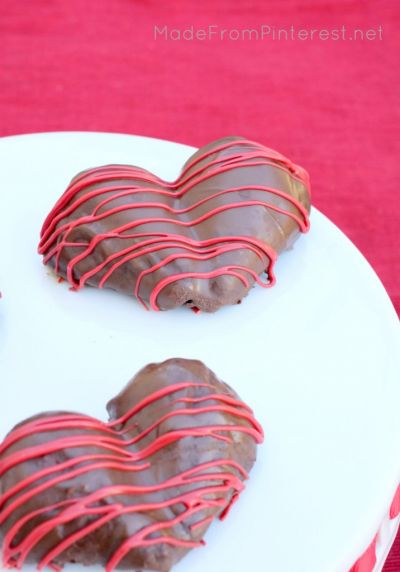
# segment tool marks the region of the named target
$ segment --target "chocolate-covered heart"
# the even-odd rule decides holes
[[[100,563],[110,572],[117,567],[140,571],[166,571],[192,548],[203,544],[204,533],[214,518],[223,518],[244,487],[244,481],[256,458],[256,444],[262,442],[262,430],[250,410],[229,386],[217,379],[213,373],[199,361],[173,359],[145,367],[108,406],[110,420],[107,424],[82,414],[68,413],[45,413],[24,421],[11,431],[0,446],[0,526],[3,537],[3,562],[6,567],[20,567],[26,562],[37,562],[39,570],[46,566],[56,569],[69,561],[87,564]]]
[[[309,227],[309,178],[305,171],[280,154],[260,144],[236,137],[219,140],[202,148],[188,160],[177,180],[169,184],[142,168],[123,165],[111,165],[88,170],[75,177],[46,219],[42,229],[39,251],[58,275],[68,280],[75,290],[87,285],[107,287],[135,296],[146,306],[158,310],[170,309],[184,304],[199,310],[214,311],[224,305],[239,303],[255,282],[267,288],[274,283],[273,266],[278,253],[291,245],[300,232],[306,232]]]

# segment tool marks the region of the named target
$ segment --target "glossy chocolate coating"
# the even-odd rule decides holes
[[[128,208],[94,222],[85,222],[72,229],[68,236],[68,243],[90,244],[97,236],[111,233],[114,229],[143,218],[169,220],[148,222],[134,228],[134,232],[159,233],[182,236],[195,241],[204,241],[226,236],[225,244],[229,244],[229,237],[250,237],[258,240],[277,254],[291,246],[300,232],[299,225],[289,216],[263,205],[268,204],[298,216],[300,211],[293,202],[272,192],[255,191],[253,186],[263,186],[278,190],[304,207],[308,213],[310,206],[308,176],[296,178],[290,168],[280,160],[271,159],[264,164],[251,165],[260,160],[255,157],[246,159],[248,153],[267,149],[259,144],[244,144],[241,138],[231,137],[216,141],[202,148],[189,159],[184,168],[204,155],[206,156],[187,170],[184,179],[201,169],[201,176],[193,179],[194,185],[179,198],[169,195],[144,192],[118,197],[96,212],[104,213],[106,209],[125,205],[157,203],[175,210],[188,211],[178,214],[156,207]],[[172,276],[184,276],[162,288],[157,297],[157,309],[168,310],[184,304],[210,313],[223,306],[240,302],[254,284],[254,277],[243,269],[248,268],[260,277],[271,262],[265,254],[260,257],[246,247],[232,252],[226,252],[206,260],[195,260],[189,257],[176,259],[144,276],[140,283],[140,297],[147,304],[156,285]],[[150,252],[119,266],[107,279],[103,286],[129,295],[133,294],[140,273],[171,256],[182,253],[182,249],[172,247]],[[104,261],[145,239],[110,237],[99,242],[91,253],[73,266],[73,277],[76,282]],[[57,223],[57,228],[90,215],[108,195],[100,194],[82,203],[77,209]],[[151,188],[165,191],[167,184],[140,168],[139,173],[146,179],[114,179],[111,183],[125,187],[134,185],[140,188],[149,188],[148,178],[152,177]],[[67,266],[76,255],[83,251],[85,247],[65,246],[60,255],[57,272],[62,278],[67,278]],[[223,160],[217,166],[229,166],[230,157],[241,155],[246,166],[218,170],[211,176],[201,181],[201,177],[217,167],[210,165],[214,160]],[[226,272],[209,278],[200,277],[231,266],[240,267],[237,272],[247,278],[247,285],[235,276]],[[97,287],[109,268],[109,264],[85,279],[85,283]],[[109,186],[110,182],[94,182],[76,194],[74,201],[95,190]],[[236,187],[245,187],[245,190],[219,195],[190,210],[193,205],[219,192]],[[184,226],[175,223],[178,219],[187,224],[221,207],[222,211],[196,224]],[[233,202],[243,204],[243,208],[228,208]],[[177,193],[183,187],[177,179],[174,189]],[[264,204],[245,206],[248,201],[258,201]],[[54,268],[56,263],[54,255],[47,262]],[[227,149],[212,152],[226,144],[231,144]],[[42,254],[49,253],[42,248]],[[190,278],[186,274],[196,274]]]
[[[12,513],[0,529],[3,536],[25,515],[40,508],[90,494],[102,488],[117,485],[155,486],[201,463],[229,459],[239,464],[248,472],[256,459],[256,443],[252,436],[239,431],[231,432],[233,439],[228,442],[208,436],[184,437],[160,449],[148,458],[150,468],[133,474],[115,470],[96,470],[64,481],[36,495]],[[236,394],[229,386],[222,382],[201,362],[192,360],[171,359],[160,364],[151,364],[139,372],[121,393],[108,404],[110,421],[120,418],[146,397],[173,384],[188,382],[212,385],[212,389],[193,386],[162,398],[135,414],[134,418],[114,427],[115,432],[135,424],[122,439],[130,439],[159,420],[164,415],[181,407],[183,403],[173,403],[178,398],[198,398],[211,393],[237,398]],[[105,565],[121,543],[144,527],[155,522],[172,520],[185,509],[179,502],[170,507],[119,516],[71,546],[54,560],[52,564],[61,565],[70,562]],[[20,463],[6,472],[0,479],[0,491],[2,495],[18,483],[37,472],[85,454],[104,454],[102,447],[90,446],[77,448],[68,448]],[[117,567],[139,571],[167,571],[188,552],[188,548],[161,543],[133,549],[121,561]],[[143,438],[138,445],[128,446],[129,451],[143,450],[157,438],[188,427],[197,428],[213,425],[239,424],[238,419],[230,414],[218,411],[210,411],[201,414],[172,416]],[[83,515],[70,522],[54,527],[30,552],[28,561],[38,562],[55,546],[70,535],[94,521],[94,517]],[[0,457],[0,466],[4,459],[16,452],[51,443],[54,439],[84,434],[91,438],[102,433],[92,429],[73,429],[30,434],[7,449]],[[191,488],[204,487],[207,483],[205,478],[201,483],[187,485],[135,496],[115,496],[101,500],[101,505],[118,501],[125,505],[164,501],[184,493]],[[192,530],[189,526],[208,516],[219,516],[222,508],[209,508],[200,514],[186,519],[170,528],[169,534],[180,539],[200,541],[211,522]],[[52,511],[32,519],[22,528],[17,538],[19,542],[52,515]],[[190,409],[216,405],[215,400],[184,405]],[[212,471],[234,471],[221,464]],[[49,417],[55,413],[44,413],[33,419]],[[225,496],[227,506],[232,496],[229,491]],[[248,426],[248,421],[241,419],[239,425]],[[24,489],[24,493],[32,488],[33,484]],[[22,428],[30,419],[17,426]],[[222,497],[216,494],[208,498]],[[1,509],[7,509],[8,501]]]

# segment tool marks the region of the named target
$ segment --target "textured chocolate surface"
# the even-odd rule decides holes
[[[111,421],[107,424],[79,414],[45,413],[20,423],[0,445],[0,518],[5,565],[14,567],[26,547],[25,560],[39,563],[65,540],[84,529],[86,533],[47,562],[58,567],[70,561],[88,564],[100,563],[111,570],[115,567],[144,571],[167,571],[191,548],[199,544],[212,520],[225,514],[243,487],[243,481],[256,459],[256,443],[262,441],[262,431],[249,410],[230,387],[221,381],[200,361],[172,359],[160,364],[151,364],[139,372],[122,392],[107,405]],[[112,558],[129,539],[134,543],[119,561]],[[90,533],[89,527],[108,514],[113,517]],[[146,491],[126,492],[130,487],[145,487]],[[31,537],[47,527],[34,543]],[[87,454],[97,458],[82,460]],[[192,478],[182,476],[192,470]],[[111,467],[110,463],[120,463],[120,467]]]
[[[212,312],[225,305],[239,303],[262,274],[267,271],[266,285],[273,283],[273,262],[279,253],[292,245],[300,232],[308,230],[308,214],[310,207],[308,175],[305,171],[278,153],[259,144],[236,137],[230,137],[212,143],[199,150],[186,163],[180,176],[174,183],[167,183],[141,168],[122,165],[112,165],[86,171],[76,177],[47,218],[43,227],[39,251],[50,266],[77,289],[86,285],[111,288],[129,295],[135,295],[148,307],[165,310],[184,305]]]

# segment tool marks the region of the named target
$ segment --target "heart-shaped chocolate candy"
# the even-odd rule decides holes
[[[188,160],[177,180],[169,183],[141,168],[124,165],[111,165],[88,170],[75,177],[46,219],[42,229],[39,251],[59,276],[68,280],[75,290],[87,284],[101,288],[107,287],[135,296],[147,307],[164,310],[183,305],[206,311],[214,311],[224,305],[239,303],[255,282],[267,288],[274,283],[273,266],[278,253],[290,246],[300,232],[306,232],[309,227],[309,178],[305,171],[280,154],[260,144],[236,137],[219,140],[202,148]],[[266,272],[264,281],[259,277]]]
[[[21,567],[26,561],[37,562],[39,570],[46,566],[56,570],[65,563],[102,564],[110,572],[117,567],[140,571],[167,571],[192,548],[203,544],[203,535],[214,518],[223,518],[244,487],[243,483],[256,458],[256,444],[262,442],[262,430],[250,410],[229,386],[217,379],[213,373],[199,361],[172,359],[163,363],[149,365],[139,372],[124,390],[108,404],[110,419],[108,423],[80,414],[62,412],[41,414],[21,423],[11,431],[0,446],[0,526],[3,537],[3,562],[6,567]]]

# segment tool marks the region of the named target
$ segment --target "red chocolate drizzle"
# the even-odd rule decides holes
[[[140,273],[131,291],[148,310],[147,305],[140,295],[140,284],[145,276],[180,258],[195,260],[208,260],[234,250],[249,249],[267,263],[267,281],[262,281],[252,268],[232,265],[220,267],[209,273],[193,272],[172,274],[155,285],[150,296],[150,307],[158,311],[157,297],[167,285],[186,278],[208,279],[228,275],[238,278],[246,287],[251,286],[247,275],[261,286],[267,288],[275,284],[273,269],[277,254],[267,243],[248,236],[222,236],[208,240],[194,240],[185,236],[163,232],[134,232],[135,228],[152,223],[172,223],[184,227],[191,227],[231,209],[262,206],[289,217],[297,223],[301,232],[307,232],[310,226],[307,209],[294,197],[278,189],[266,186],[238,186],[216,192],[186,208],[176,209],[157,201],[157,196],[181,197],[199,183],[227,171],[246,167],[269,166],[282,170],[291,177],[309,188],[309,180],[307,172],[279,153],[260,144],[247,140],[234,140],[213,148],[190,161],[174,182],[167,182],[148,172],[134,166],[112,165],[88,170],[75,178],[50,212],[43,225],[38,252],[43,255],[45,264],[55,257],[55,273],[60,271],[60,258],[64,247],[79,248],[80,252],[69,261],[66,272],[67,280],[75,291],[81,289],[88,279],[108,267],[98,284],[101,289],[115,270],[122,265],[139,257],[169,248],[180,249],[179,253],[171,255]],[[163,209],[174,218],[155,217],[141,218],[115,228],[109,232],[97,235],[88,243],[68,240],[72,230],[82,225],[96,222],[123,211],[149,208]],[[211,210],[205,214],[190,221],[178,220],[175,215],[186,214],[209,201],[225,194],[235,194],[249,189],[274,194],[285,199],[297,208],[298,214],[280,208],[265,201],[253,200],[229,203]],[[130,239],[138,240],[133,246],[123,248],[123,239],[119,251],[105,258],[103,262],[76,279],[74,272],[76,265],[91,254],[99,243],[109,238]],[[101,195],[105,197],[89,214],[63,223],[64,218],[71,216],[77,208],[87,201]],[[114,208],[109,204],[116,199],[139,193],[154,195],[154,201],[125,204]],[[233,154],[221,156],[208,162],[189,173],[196,165],[213,154],[238,146],[246,147],[243,151],[234,150]],[[91,190],[76,198],[78,194],[98,183],[108,183],[108,185]],[[148,186],[126,184],[129,180],[140,181]]]
[[[72,436],[56,438],[45,443],[20,449],[0,459],[0,477],[19,464],[67,449],[90,447],[102,448],[105,453],[85,454],[37,471],[8,489],[0,498],[0,525],[6,523],[18,508],[43,491],[88,472],[111,469],[127,472],[143,471],[151,467],[151,456],[163,448],[186,437],[209,437],[229,442],[233,441],[232,432],[248,433],[259,444],[263,439],[262,428],[255,419],[250,408],[241,401],[228,395],[215,393],[215,388],[209,384],[184,382],[174,384],[153,393],[117,420],[107,423],[80,414],[61,414],[35,419],[19,426],[7,436],[0,446],[0,455],[4,454],[9,447],[33,434],[74,430]],[[9,568],[21,568],[30,552],[50,532],[56,527],[73,521],[79,517],[93,515],[96,519],[64,539],[44,556],[38,564],[39,571],[45,567],[58,568],[53,561],[72,545],[107,523],[124,514],[154,510],[179,505],[186,509],[172,520],[158,522],[145,526],[121,544],[108,562],[106,570],[112,572],[128,552],[136,548],[164,543],[190,548],[202,545],[204,541],[189,541],[173,535],[173,526],[211,507],[220,508],[219,518],[223,519],[244,488],[243,482],[248,476],[243,467],[233,460],[220,459],[215,461],[200,464],[154,486],[116,485],[105,487],[78,498],[69,499],[28,513],[17,520],[5,535],[3,546],[3,565]],[[129,439],[125,436],[136,424],[118,430],[136,414],[166,396],[191,387],[209,389],[210,393],[197,398],[177,397],[171,403],[183,405],[160,417],[155,423]],[[156,436],[145,447],[133,450],[129,448],[157,430],[162,422],[174,416],[183,415],[188,416],[209,412],[226,412],[237,419],[237,424],[182,428]],[[125,505],[119,500],[112,504],[98,505],[102,499],[123,495],[132,496],[177,488],[188,485],[188,489],[167,500]],[[55,512],[16,543],[17,538],[26,524],[34,518]],[[195,529],[209,522],[214,517],[204,517],[191,526]],[[192,409],[184,404],[204,403],[203,407]],[[93,430],[101,434],[76,433],[77,430]]]

